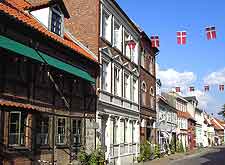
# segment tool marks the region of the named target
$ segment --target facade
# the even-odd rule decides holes
[[[177,111],[174,107],[170,106],[168,102],[165,97],[161,96],[157,96],[157,107],[158,105],[157,112],[157,122],[158,136],[160,148],[161,152],[166,152],[166,151],[171,143],[172,143],[172,140],[176,145],[177,135],[176,133],[177,129]]]
[[[67,33],[64,27],[64,19],[69,19],[69,14],[65,6],[62,1],[55,1],[51,3],[44,3],[33,5],[23,0],[5,0],[0,7],[1,14],[0,33],[0,50],[1,54],[0,67],[0,158],[0,164],[38,164],[42,162],[54,164],[68,164],[74,162],[80,147],[95,148],[95,135],[96,95],[95,80],[98,75],[99,67],[97,59],[89,50]],[[46,17],[45,13],[49,13]],[[41,17],[44,13],[45,17]]]
[[[204,113],[204,125],[205,123],[204,129],[204,133],[207,138],[207,146],[210,147],[208,146],[213,146],[215,142],[215,137],[214,139],[215,135],[215,129],[214,129],[212,121],[211,122],[212,117],[208,114],[205,112]]]
[[[189,146],[188,146],[190,150],[193,150],[196,145],[196,123],[195,116],[196,112],[195,111],[198,105],[198,102],[195,96],[191,96],[193,97],[186,97],[184,98],[188,101],[187,106],[187,111],[190,115],[190,117],[188,119],[188,142]]]
[[[224,128],[220,122],[219,120],[214,117],[212,117],[211,121],[215,131],[214,142],[216,146],[221,145],[224,140]]]
[[[155,144],[157,139],[156,134],[156,129],[154,128],[156,120],[156,82],[155,61],[155,57],[158,52],[158,48],[152,48],[151,46],[151,42],[148,36],[142,31],[141,32],[141,52],[139,61],[140,63],[140,95],[141,95],[140,99],[141,129],[140,134],[141,132],[141,141],[142,143],[146,140],[150,141],[151,143]]]
[[[196,127],[195,131],[196,129],[195,135],[196,133],[196,146],[198,147],[202,147],[204,142],[204,137],[203,126],[204,122],[203,111],[201,109],[197,108],[195,108],[195,115]]]
[[[66,22],[66,26],[72,34],[76,36],[84,45],[88,45],[88,48],[98,55],[101,66],[101,73],[97,84],[99,100],[96,119],[98,123],[99,127],[97,131],[97,145],[101,145],[105,150],[105,156],[109,163],[116,164],[125,164],[133,163],[139,153],[140,137],[140,118],[139,77],[140,73],[138,63],[139,65],[138,59],[140,55],[140,31],[119,6],[116,1],[106,0],[88,0],[84,1],[76,0],[72,0],[67,2],[70,10],[80,12],[71,14],[72,19]]]
[[[170,105],[172,105],[177,111],[177,126],[178,124],[177,131],[177,137],[180,143],[182,143],[185,152],[188,145],[188,119],[190,118],[190,114],[187,111],[187,105],[188,101],[186,100],[181,96],[175,92],[168,92],[170,93],[165,93],[163,94],[165,98],[167,98],[168,101]]]

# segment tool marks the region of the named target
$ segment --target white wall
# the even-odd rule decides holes
[[[49,26],[49,18],[50,8],[48,7],[43,9],[32,11],[31,14],[37,19],[45,26],[46,26],[47,29]]]

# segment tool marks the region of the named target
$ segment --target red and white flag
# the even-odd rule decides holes
[[[220,84],[222,85],[219,85],[219,89],[220,91],[224,91],[224,85]]]
[[[159,46],[159,36],[151,36],[151,38],[150,38],[152,43],[152,47],[154,47],[158,48]]]
[[[206,30],[206,35],[208,40],[211,40],[216,39],[216,29],[213,25],[213,27],[207,27]]]
[[[191,92],[195,91],[195,89],[192,85],[192,87],[189,87],[189,91]]]
[[[177,44],[181,45],[185,45],[185,43],[186,45],[187,35],[186,31],[178,31],[177,34]]]
[[[182,91],[181,90],[180,87],[175,87],[175,91],[178,93]]]
[[[209,91],[209,85],[205,85],[204,88],[204,89],[206,92]]]

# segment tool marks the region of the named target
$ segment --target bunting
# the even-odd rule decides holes
[[[187,34],[186,31],[178,31],[177,34],[177,44],[180,45],[185,45],[186,43]]]
[[[159,43],[159,36],[151,36],[152,47],[154,47],[158,48],[160,44]]]
[[[207,27],[206,30],[206,35],[208,40],[211,40],[216,39],[216,29],[213,25],[213,27]]]

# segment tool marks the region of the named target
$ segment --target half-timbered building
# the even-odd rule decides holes
[[[64,20],[70,18],[69,12],[62,1],[48,1],[43,3],[32,5],[26,1],[22,0],[5,0],[0,2],[0,109],[0,164],[37,164],[43,162],[50,164],[56,163],[62,165],[72,163],[76,158],[77,153],[82,146],[89,148],[95,148],[95,124],[96,102],[95,80],[98,74],[98,64],[96,56],[84,46],[73,36],[67,32],[64,26]]]

